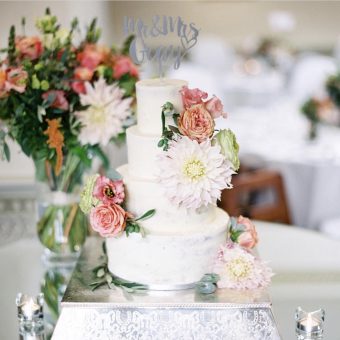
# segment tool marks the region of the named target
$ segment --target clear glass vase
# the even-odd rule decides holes
[[[82,177],[85,171],[78,157],[74,155],[70,155],[64,158],[64,163],[61,171],[56,175],[54,168],[46,162],[36,162],[36,174],[39,181],[38,187],[37,204],[37,232],[40,240],[45,249],[43,260],[48,265],[60,266],[64,267],[69,265],[73,266],[86,239],[88,231],[88,219],[80,209],[78,204],[80,199],[80,189]]]

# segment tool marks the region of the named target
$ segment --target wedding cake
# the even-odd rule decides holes
[[[155,289],[179,289],[192,286],[196,282],[206,273],[211,272],[213,263],[220,245],[225,243],[229,217],[227,213],[212,204],[194,210],[172,204],[164,193],[164,187],[159,180],[159,156],[163,151],[158,145],[162,132],[162,122],[161,118],[162,106],[168,102],[172,103],[176,112],[182,112],[183,108],[182,96],[180,92],[187,82],[182,80],[168,79],[151,79],[139,81],[136,86],[137,100],[137,125],[127,129],[128,164],[124,165],[117,169],[122,176],[126,192],[125,209],[137,217],[146,210],[155,209],[156,213],[153,217],[140,223],[147,233],[145,237],[138,233],[106,238],[106,244],[109,270],[115,275],[126,280],[148,285]],[[171,115],[167,120],[172,120]]]

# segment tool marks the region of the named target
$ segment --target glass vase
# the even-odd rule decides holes
[[[41,164],[36,163],[37,178],[39,179],[37,201],[37,213],[38,217],[37,228],[38,237],[45,248],[43,259],[46,264],[51,265],[64,267],[69,265],[73,266],[86,239],[88,231],[88,220],[79,207],[81,181],[84,170],[78,157],[70,155],[70,157],[66,158],[61,172],[56,175],[52,166],[45,162]]]

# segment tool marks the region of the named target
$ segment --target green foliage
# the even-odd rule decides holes
[[[331,99],[338,108],[340,108],[340,73],[330,77],[327,81],[326,86],[326,88]]]
[[[302,112],[306,117],[309,120],[313,123],[315,123],[319,122],[318,109],[316,101],[314,99],[310,99],[304,103],[301,109]]]

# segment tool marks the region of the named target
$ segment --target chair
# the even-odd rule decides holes
[[[232,190],[224,190],[222,193],[221,201],[219,206],[233,216],[243,215],[255,219],[290,224],[291,221],[285,193],[283,181],[281,176],[278,172],[270,170],[261,169],[238,174],[234,177],[232,182],[234,186]]]

